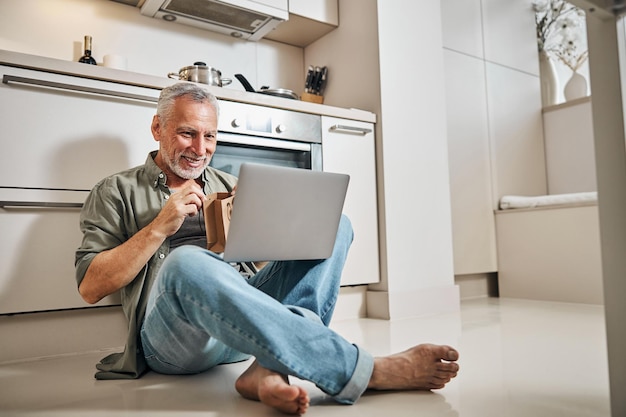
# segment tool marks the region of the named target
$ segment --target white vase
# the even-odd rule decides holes
[[[559,91],[557,73],[554,64],[547,53],[542,49],[539,53],[539,61],[540,77],[542,100],[543,107],[550,106],[557,103],[557,96]]]
[[[564,96],[567,102],[573,100],[587,96],[587,81],[584,76],[574,71],[571,77],[564,87]]]

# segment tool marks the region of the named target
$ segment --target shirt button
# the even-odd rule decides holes
[[[170,196],[166,194],[164,197],[167,201],[170,197]]]
[[[159,176],[159,178],[164,178],[164,174],[162,173],[160,173]]]
[[[159,259],[164,259],[165,257],[166,256],[162,253],[159,254]]]

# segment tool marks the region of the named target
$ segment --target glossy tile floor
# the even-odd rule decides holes
[[[435,392],[368,393],[354,406],[342,406],[334,403],[311,384],[297,381],[308,389],[312,398],[312,406],[306,416],[421,416],[531,417],[551,416],[610,416],[608,378],[603,309],[599,306],[490,298],[463,301],[460,314],[388,322],[370,319],[339,321],[331,326],[349,339],[366,347],[375,355],[391,353],[424,341],[454,344],[461,352],[461,373],[445,389]],[[92,377],[94,364],[104,353],[98,352],[74,356],[0,365],[0,416],[7,416],[260,416],[281,415],[261,404],[240,398],[233,388],[234,381],[249,363],[222,366],[202,375],[178,377],[149,374],[137,381],[95,381]]]

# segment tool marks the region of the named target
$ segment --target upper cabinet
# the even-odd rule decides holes
[[[289,20],[282,23],[270,33],[265,38],[296,46],[303,47],[307,46],[325,35],[339,26],[338,0],[289,0]]]

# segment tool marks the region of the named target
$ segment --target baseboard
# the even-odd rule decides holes
[[[477,298],[498,297],[499,294],[497,273],[492,273],[468,274],[455,276],[455,282],[459,287],[461,300],[473,299]]]
[[[67,355],[85,352],[118,348],[124,345],[126,328],[126,321],[120,306],[106,307],[9,315],[0,316],[0,332],[3,336],[0,346],[0,363],[11,362],[36,358]],[[409,293],[393,294],[369,291],[367,285],[341,288],[332,321],[348,320],[368,317],[385,319],[421,316],[459,311],[459,292],[457,286],[432,288]]]
[[[69,355],[79,353],[124,347],[127,325],[121,306],[105,307],[5,315],[0,315],[0,332],[2,339],[0,346],[0,364],[37,358]],[[366,317],[366,285],[357,287],[341,287],[333,320],[345,320]]]
[[[367,317],[371,318],[386,319],[399,319],[432,315],[439,314],[456,313],[460,311],[460,298],[459,287],[455,285],[426,288],[410,291],[395,292],[383,291],[367,291]]]
[[[363,285],[361,286],[341,287],[333,316],[333,321],[352,319],[363,318],[367,316],[366,299],[367,285]]]
[[[121,307],[117,306],[80,309],[6,315],[0,316],[0,332],[2,339],[0,346],[0,363],[93,351],[123,346],[125,341],[127,325]]]

